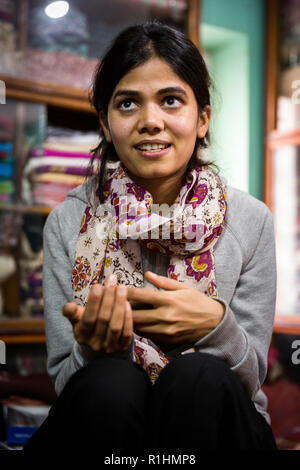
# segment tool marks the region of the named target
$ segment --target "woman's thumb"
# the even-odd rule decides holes
[[[72,325],[78,322],[81,318],[83,314],[84,308],[78,305],[74,302],[69,302],[69,303],[64,304],[62,312],[64,316],[68,318]]]

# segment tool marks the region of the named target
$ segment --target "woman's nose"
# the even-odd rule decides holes
[[[157,106],[153,104],[148,104],[150,105],[145,106],[141,109],[139,119],[138,126],[138,130],[140,133],[147,132],[156,132],[160,131],[164,129],[165,125],[163,118],[161,114],[161,109]]]

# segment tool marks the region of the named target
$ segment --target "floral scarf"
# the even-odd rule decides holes
[[[141,252],[141,246],[169,256],[169,265],[167,276],[180,282],[184,282],[211,297],[217,296],[213,248],[222,233],[227,208],[225,186],[222,180],[209,166],[197,166],[188,173],[173,206],[155,205],[149,192],[131,180],[122,164],[118,162],[116,166],[108,169],[104,190],[105,203],[100,205],[96,193],[84,211],[75,251],[75,260],[72,272],[72,285],[75,302],[80,305],[86,305],[90,287],[96,283],[104,284],[107,277],[111,274],[117,275],[118,283],[131,287],[143,287],[144,281]],[[171,359],[151,341],[133,333],[133,360],[138,363],[145,369],[154,384],[161,370]],[[193,348],[182,353],[193,352]]]

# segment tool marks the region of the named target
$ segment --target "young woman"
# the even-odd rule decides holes
[[[47,418],[25,447],[25,450],[77,447],[107,451],[176,450],[249,449],[276,450],[267,410],[267,401],[261,387],[266,375],[268,350],[271,339],[275,304],[276,270],[272,214],[264,203],[244,192],[228,185],[212,166],[201,159],[201,150],[207,146],[210,117],[210,78],[201,54],[184,34],[168,26],[153,22],[128,28],[117,37],[100,63],[95,75],[92,100],[99,117],[101,141],[91,160],[91,168],[101,152],[100,169],[85,184],[71,191],[64,202],[53,210],[47,220],[44,232],[44,295],[49,373],[55,382],[58,397]]]

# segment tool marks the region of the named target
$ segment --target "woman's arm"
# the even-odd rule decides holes
[[[44,312],[46,325],[47,351],[47,363],[48,373],[54,381],[57,394],[61,392],[69,378],[79,369],[85,365],[96,356],[88,346],[80,345],[74,338],[72,326],[68,319],[62,315],[62,309],[65,303],[74,301],[71,283],[71,275],[73,264],[72,250],[79,234],[81,218],[84,210],[84,205],[82,205],[82,213],[78,209],[78,201],[75,209],[73,199],[65,201],[54,209],[48,217],[44,229],[44,254],[43,277]],[[125,359],[132,359],[132,344],[127,351],[112,354]],[[107,354],[104,352],[98,352],[97,356]],[[78,214],[74,219],[74,213]],[[67,215],[71,213],[72,217]]]
[[[276,259],[274,230],[272,212],[266,207],[265,215],[257,245],[251,258],[243,269],[230,304],[220,298],[216,299],[225,305],[225,314],[223,319],[213,331],[195,343],[195,347],[200,351],[210,353],[224,360],[237,375],[248,391],[252,399],[261,386],[266,376],[267,368],[267,356],[272,334],[276,299]]]

